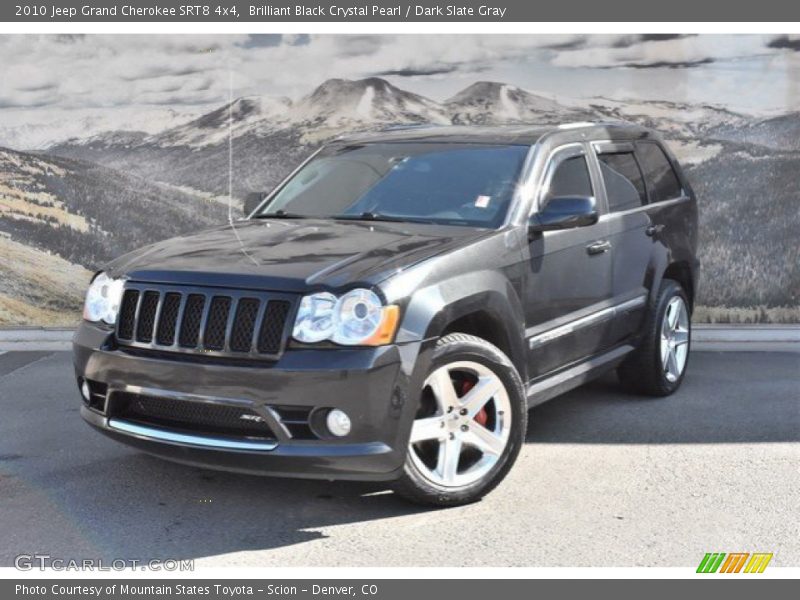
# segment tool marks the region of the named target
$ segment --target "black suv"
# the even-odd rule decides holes
[[[629,124],[578,124],[554,127],[480,128],[411,128],[338,139],[318,151],[265,198],[246,208],[249,217],[216,229],[161,242],[123,256],[96,275],[88,290],[83,322],[74,339],[75,364],[84,420],[113,438],[159,456],[192,465],[280,476],[392,481],[397,491],[418,502],[451,506],[479,499],[501,481],[515,461],[525,436],[529,408],[615,368],[623,385],[643,394],[667,396],[680,386],[689,355],[691,313],[696,281],[697,214],[695,196],[672,155],[652,132]]]

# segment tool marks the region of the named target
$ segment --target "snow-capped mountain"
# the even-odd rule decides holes
[[[553,100],[534,94],[515,86],[503,83],[482,81],[471,85],[444,102],[453,124],[541,123],[556,120],[571,120],[587,117],[585,111],[567,107]]]
[[[283,97],[243,97],[199,117],[189,122],[156,134],[143,142],[164,147],[169,146],[187,146],[196,148],[218,144],[227,141],[229,136],[237,137],[250,133],[265,133],[285,124],[288,120],[288,112],[292,104],[290,99]]]
[[[657,130],[664,135],[674,137],[708,137],[716,128],[723,127],[738,128],[752,121],[752,117],[731,111],[721,106],[635,99],[613,99],[602,97],[594,97],[587,101],[586,108],[595,114],[601,114],[608,118],[631,121]]]
[[[313,126],[332,128],[348,127],[357,124],[426,123],[435,124],[449,124],[451,120],[444,107],[434,101],[419,95],[399,89],[382,78],[374,77],[360,80],[329,79],[296,104],[291,115],[294,122],[308,127]]]
[[[156,163],[164,165],[159,150],[171,149],[171,167],[180,170],[183,164],[196,173],[196,163],[202,153],[214,154],[231,139],[235,149],[245,147],[269,155],[276,139],[297,139],[301,145],[311,146],[347,131],[375,129],[398,124],[422,124],[441,125],[468,123],[511,123],[585,119],[588,113],[507,84],[484,82],[475,83],[443,103],[403,90],[380,78],[374,77],[360,80],[329,79],[295,102],[287,98],[245,97],[188,121],[150,135],[133,132],[110,132],[81,139],[72,139],[51,146],[49,150],[56,154],[89,160],[147,175],[148,163],[154,164],[161,180],[173,178],[170,173],[162,174]],[[190,164],[177,149],[192,151]],[[172,182],[195,187],[196,182],[182,180]],[[220,194],[220,189],[208,190]]]

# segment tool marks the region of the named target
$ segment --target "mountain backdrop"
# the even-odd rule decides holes
[[[0,296],[0,324],[70,324],[77,320],[83,293],[91,272],[105,261],[144,244],[222,222],[228,218],[228,181],[237,204],[248,191],[268,190],[320,144],[344,132],[371,130],[402,124],[516,124],[608,119],[632,121],[659,130],[683,163],[699,198],[702,236],[700,257],[703,266],[697,318],[710,321],[781,322],[800,320],[800,258],[797,240],[800,223],[797,173],[800,168],[800,113],[759,118],[711,105],[601,97],[578,101],[545,97],[506,83],[478,81],[441,102],[398,88],[382,78],[375,77],[359,80],[329,79],[301,98],[242,97],[196,118],[174,113],[157,132],[111,130],[85,137],[54,139],[38,130],[36,139],[48,141],[24,152],[24,132],[10,132],[8,139],[20,140],[15,149],[0,148]]]

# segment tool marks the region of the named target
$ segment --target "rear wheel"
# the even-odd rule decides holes
[[[622,384],[630,390],[654,396],[666,396],[677,390],[683,380],[689,357],[691,341],[691,324],[688,299],[682,287],[673,280],[665,279],[662,283],[659,293],[646,319],[644,337],[640,345],[618,369],[618,375]]]
[[[403,475],[396,485],[397,492],[415,502],[443,506],[459,505],[479,500],[502,480],[518,455],[527,428],[527,407],[521,381],[512,363],[499,349],[482,339],[464,334],[451,334],[441,339],[437,345],[431,368],[422,388],[419,408],[412,426]]]

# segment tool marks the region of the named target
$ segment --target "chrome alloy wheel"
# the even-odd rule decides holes
[[[661,330],[660,345],[660,351],[664,375],[670,383],[676,382],[682,374],[687,361],[689,348],[689,330],[690,326],[688,312],[685,302],[681,297],[677,296],[671,299],[664,314]]]
[[[438,368],[428,376],[424,384],[420,410],[413,424],[410,439],[410,457],[421,474],[432,483],[449,488],[463,487],[477,482],[489,472],[503,454],[509,440],[512,414],[508,393],[499,377],[490,369],[482,364],[470,361],[457,361]]]

